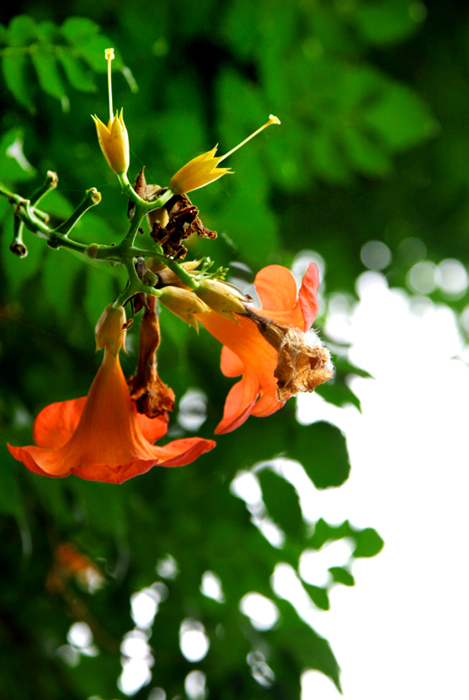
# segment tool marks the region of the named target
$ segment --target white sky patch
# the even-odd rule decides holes
[[[166,578],[172,580],[176,578],[179,572],[177,561],[169,553],[165,557],[159,560],[156,565],[156,571],[162,578]]]
[[[352,467],[351,477],[342,487],[316,493],[313,504],[316,516],[333,523],[348,518],[355,527],[374,527],[385,540],[385,548],[376,558],[355,561],[352,568],[357,587],[334,586],[330,591],[331,611],[314,617],[313,626],[329,640],[342,668],[343,697],[321,674],[309,672],[303,676],[302,700],[394,700],[398,698],[464,698],[467,694],[467,677],[469,600],[467,594],[467,495],[469,488],[467,437],[469,414],[469,369],[458,357],[465,348],[452,310],[422,297],[410,297],[402,290],[389,290],[384,276],[373,271],[360,276],[357,287],[361,298],[350,318],[351,361],[368,370],[376,379],[355,378],[351,386],[361,399],[363,416],[353,409],[342,411],[342,427],[346,432]],[[305,402],[300,410],[305,423],[324,418],[313,394],[310,421]],[[432,285],[438,279],[434,265]],[[419,280],[417,293],[425,293]]]
[[[142,687],[148,684],[151,680],[151,671],[147,662],[145,659],[136,659],[132,658],[123,660],[123,670],[118,680],[118,688],[126,695],[131,696],[138,692]]]
[[[137,627],[144,628],[149,628],[153,623],[154,618],[158,610],[158,605],[160,601],[159,597],[156,592],[151,589],[146,589],[131,595],[131,615]]]
[[[194,670],[189,673],[185,678],[184,687],[186,694],[190,700],[203,700],[206,696],[206,676],[202,671]]]
[[[346,538],[327,544],[319,550],[305,550],[300,557],[299,572],[302,579],[307,583],[317,586],[323,587],[331,581],[331,575],[328,570],[330,567],[342,567],[347,566],[351,555],[355,547],[355,543],[347,538]]]
[[[254,592],[245,594],[238,605],[243,614],[250,618],[251,623],[255,629],[263,631],[270,629],[274,626],[279,619],[280,615],[277,606],[268,598],[259,593]]]
[[[224,602],[224,596],[222,588],[221,580],[213,571],[207,571],[203,574],[200,588],[201,592],[207,597],[211,598],[216,601],[221,603]]]
[[[86,623],[82,622],[77,622],[71,626],[67,635],[67,639],[69,643],[80,649],[87,647],[93,642],[93,635],[90,628]]]
[[[177,419],[182,428],[189,431],[197,431],[206,420],[207,396],[202,390],[198,389],[190,388],[186,392],[182,397],[180,401],[178,415]]]
[[[18,136],[12,144],[10,145],[6,151],[6,155],[16,160],[20,167],[27,172],[33,174],[35,171],[34,167],[29,163],[24,154],[23,147],[23,137]]]
[[[209,649],[210,643],[203,626],[200,622],[191,619],[187,619],[182,622],[180,630],[180,648],[183,655],[188,661],[193,662],[201,661],[206,655]]]

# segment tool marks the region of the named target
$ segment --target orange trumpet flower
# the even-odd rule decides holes
[[[235,314],[237,323],[213,312],[196,315],[199,322],[223,344],[221,359],[221,372],[229,378],[243,374],[242,379],[231,388],[226,400],[223,419],[216,428],[216,434],[229,432],[240,426],[250,415],[265,416],[272,414],[283,406],[288,397],[302,391],[309,391],[332,376],[332,366],[328,352],[314,332],[309,330],[318,310],[317,291],[319,280],[317,265],[310,263],[298,294],[295,280],[290,270],[278,265],[272,265],[261,270],[256,277],[255,286],[262,304],[262,310],[246,306],[246,315]]]
[[[215,442],[196,437],[176,440],[162,447],[152,444],[167,433],[167,414],[151,419],[137,412],[131,398],[119,360],[119,350],[123,343],[124,335],[122,328],[125,315],[122,309],[116,310],[109,306],[105,310],[97,326],[97,347],[104,347],[104,357],[87,397],[52,404],[44,408],[36,418],[33,429],[34,446],[20,447],[8,446],[11,454],[32,472],[51,477],[65,477],[73,474],[87,480],[121,484],[128,479],[148,471],[154,466],[174,467],[188,464],[215,446]]]

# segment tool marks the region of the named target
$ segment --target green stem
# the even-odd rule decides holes
[[[136,272],[133,259],[129,260],[125,260],[124,262],[129,278],[129,283],[125,290],[119,295],[113,304],[114,309],[122,306],[133,296],[138,293],[149,294],[158,297],[162,295],[162,291],[156,289],[141,282]]]
[[[18,257],[22,258],[27,256],[28,251],[23,241],[23,236],[24,224],[19,218],[15,217],[14,220],[14,233],[12,242],[10,245],[10,251]]]
[[[136,205],[141,207],[142,210],[145,214],[156,209],[160,208],[174,196],[174,193],[169,189],[164,192],[161,196],[153,201],[147,201],[143,199],[136,193],[129,180],[126,173],[117,176],[123,190]]]
[[[96,188],[87,189],[84,199],[69,218],[54,230],[55,233],[67,236],[83,215],[91,208],[100,203],[101,199],[101,195]]]
[[[52,171],[48,171],[44,182],[42,186],[32,195],[30,199],[31,205],[35,208],[38,203],[50,192],[57,187],[58,183],[58,177],[56,173]]]
[[[131,250],[135,257],[152,257],[162,262],[174,272],[184,284],[192,289],[197,289],[199,286],[199,282],[176,261],[161,254],[136,247]]]

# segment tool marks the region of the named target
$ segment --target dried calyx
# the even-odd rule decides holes
[[[333,368],[329,351],[323,346],[322,342],[312,329],[306,333],[296,328],[278,323],[270,319],[255,313],[252,309],[246,307],[247,316],[256,324],[259,331],[264,338],[278,352],[278,360],[274,375],[277,380],[277,397],[279,401],[284,401],[293,395],[303,392],[311,392],[319,385],[330,379],[333,375]]]

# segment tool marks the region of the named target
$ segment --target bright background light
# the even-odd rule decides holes
[[[298,403],[298,416],[304,423],[326,417],[336,422],[346,431],[352,466],[351,476],[344,486],[320,492],[312,489],[306,501],[309,515],[336,523],[348,517],[354,526],[373,526],[385,540],[385,548],[375,559],[355,561],[352,572],[356,580],[356,588],[335,587],[330,591],[331,610],[325,613],[314,609],[302,610],[318,632],[327,637],[341,665],[344,700],[394,700],[398,698],[467,698],[467,662],[469,646],[466,630],[469,611],[467,591],[467,497],[469,485],[467,437],[469,414],[469,369],[457,356],[464,352],[464,343],[459,333],[455,315],[447,306],[435,304],[426,298],[409,296],[402,290],[390,290],[382,273],[366,272],[358,279],[357,288],[361,301],[349,315],[342,304],[342,317],[330,318],[329,327],[352,343],[350,358],[373,374],[375,379],[354,378],[353,389],[362,401],[363,416],[351,408],[345,411],[326,406],[319,396],[302,396]],[[467,284],[459,266],[448,260],[446,265],[412,269],[408,286],[423,294],[434,284],[444,285],[455,294]],[[337,700],[341,697],[331,682],[319,673],[311,671],[303,675],[302,700]]]

